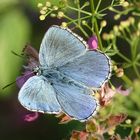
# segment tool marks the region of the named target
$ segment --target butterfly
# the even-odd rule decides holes
[[[76,34],[71,31],[70,29],[61,27],[56,25],[54,25],[49,28],[44,37],[41,44],[39,54],[39,65],[34,67],[33,70],[36,74],[28,79],[21,88],[18,95],[19,102],[27,109],[31,111],[46,113],[54,114],[58,114],[62,112],[74,119],[81,121],[85,121],[96,114],[96,110],[98,109],[99,105],[98,100],[93,96],[94,90],[98,90],[105,82],[107,82],[110,77],[111,73],[111,61],[107,55],[98,50],[89,50],[88,46],[84,40]]]

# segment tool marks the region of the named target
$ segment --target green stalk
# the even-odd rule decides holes
[[[124,74],[121,78],[122,80],[130,86],[133,86],[133,84],[131,80],[125,75]]]
[[[117,50],[117,54],[126,61],[126,62],[131,63],[131,60],[130,60],[118,51]]]
[[[92,15],[96,14],[94,12],[94,5],[93,0],[90,0],[91,8],[92,16],[92,20],[91,18],[92,22],[92,31],[94,27],[94,16]]]
[[[112,0],[111,5],[112,7],[114,5],[114,1],[116,0]]]
[[[99,14],[107,10],[111,7],[119,7],[121,5],[111,5],[113,6],[108,6],[103,9],[102,9],[99,11],[98,12]]]
[[[139,79],[140,79],[140,74],[138,70],[136,65],[134,64],[133,63],[133,67],[136,74]]]
[[[95,12],[97,12],[99,8],[102,1],[103,0],[99,0],[95,10]]]
[[[89,36],[88,35],[82,27],[78,25],[74,20],[73,22],[73,19],[65,15],[63,16],[70,21],[78,27],[79,27],[79,28],[81,31],[85,36],[86,37],[88,38]]]
[[[71,21],[67,23],[69,24],[73,22],[77,22],[78,20],[79,19],[74,19]],[[79,18],[82,20],[85,19],[92,17],[90,16],[86,16],[84,17]]]
[[[79,11],[84,14],[91,15],[89,16],[93,15],[89,12],[79,9],[72,7],[68,5],[67,8],[68,8],[75,11]]]
[[[97,22],[96,17],[94,17],[95,13],[94,8],[94,2],[93,1],[95,0],[90,0],[91,7],[92,17],[92,31],[93,29],[95,23],[95,31],[98,39],[99,45],[99,49],[102,50],[103,50],[103,47],[102,42],[100,37],[99,30]],[[93,32],[94,35],[94,31],[91,32]]]
[[[81,25],[81,21],[80,16],[81,18],[81,14],[80,9],[81,11],[80,6],[80,1],[78,0],[77,1],[78,5],[77,3],[78,13],[78,21],[79,27]]]
[[[92,28],[87,24],[84,25],[92,32]]]

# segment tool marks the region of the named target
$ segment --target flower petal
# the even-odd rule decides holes
[[[96,50],[98,48],[98,44],[97,37],[95,36],[91,36],[93,37],[90,37],[88,41],[89,49]]]
[[[25,115],[24,120],[28,122],[30,122],[34,121],[39,117],[39,113],[38,112],[34,112],[36,113],[33,113]]]
[[[31,77],[34,76],[34,73],[30,71],[26,71],[23,76],[20,76],[16,78],[16,83],[19,88],[21,88],[26,81]]]

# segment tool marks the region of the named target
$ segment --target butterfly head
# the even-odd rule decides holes
[[[33,68],[33,72],[37,75],[41,75],[42,72],[39,66],[37,66]]]

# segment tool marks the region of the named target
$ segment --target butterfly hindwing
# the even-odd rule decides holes
[[[98,107],[98,103],[96,99],[90,94],[92,94],[92,90],[79,85],[77,85],[73,83],[67,83],[59,81],[59,82],[54,84],[53,86],[56,92],[56,96],[61,106],[63,112],[72,117],[73,118],[78,119],[76,120],[84,121],[91,117],[96,111]]]
[[[60,113],[61,109],[61,108],[56,98],[56,94],[53,88],[47,81],[43,76],[34,76],[30,78],[29,78],[26,83],[22,86],[21,90],[20,90],[18,98],[20,102],[23,106],[29,110],[34,111],[50,113],[56,113],[54,114]]]
[[[70,30],[63,28],[62,28],[58,26],[53,26],[49,28],[44,37],[41,44],[39,55],[39,57],[41,65],[51,67],[58,67],[63,65],[70,61],[76,57],[80,55],[86,51],[85,48],[85,43],[84,45],[78,36],[77,38],[75,34],[74,36],[73,34]]]

